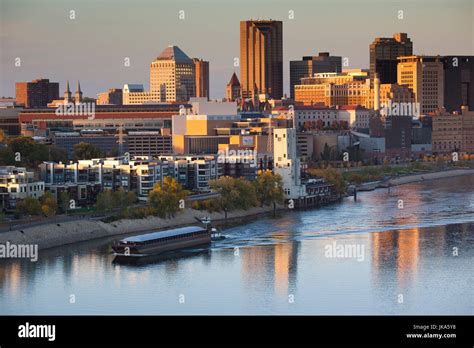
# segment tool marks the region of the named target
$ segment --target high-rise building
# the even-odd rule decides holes
[[[373,81],[376,72],[378,74],[381,84],[396,83],[397,81],[397,65],[398,63],[397,58],[401,56],[409,56],[413,55],[413,44],[410,38],[408,38],[406,33],[395,33],[392,38],[383,38],[377,37],[370,46],[370,76]]]
[[[419,103],[419,107],[422,114],[430,113],[444,106],[444,73],[442,60],[440,56],[408,56],[406,57],[399,57],[397,80],[398,84],[407,86],[415,93],[415,102]]]
[[[46,107],[48,103],[56,99],[59,99],[59,83],[55,82],[50,82],[49,79],[38,79],[31,82],[16,82],[16,103],[18,106],[22,106],[26,108],[31,108]]]
[[[301,84],[301,78],[312,77],[316,73],[332,72],[337,73],[342,72],[342,58],[338,56],[330,56],[328,52],[323,52],[316,56],[306,56],[301,59],[303,60],[294,61],[290,61],[290,95],[293,100],[294,98],[294,86]]]
[[[266,20],[250,20],[240,22],[240,66],[241,90],[243,98],[252,98],[257,94],[265,94],[274,99],[280,99],[283,95],[283,42],[282,21]]]
[[[122,105],[123,100],[123,96],[122,89],[112,88],[107,91],[108,92],[103,92],[98,94],[97,105]]]
[[[235,101],[239,99],[240,99],[241,93],[241,88],[240,83],[235,73],[236,72],[234,72],[226,88],[226,100],[229,101]]]
[[[210,88],[209,87],[209,62],[202,59],[192,58],[195,66],[196,84],[196,90],[195,97],[203,97],[209,99],[210,94],[209,93]]]
[[[196,83],[195,64],[178,46],[169,46],[151,63],[150,72],[150,90],[151,94],[155,93],[160,95],[160,101],[165,102],[187,101],[192,97],[196,95]]]
[[[461,111],[461,106],[468,106],[470,110],[474,110],[474,56],[446,56],[442,58],[444,69],[444,106],[448,112]]]

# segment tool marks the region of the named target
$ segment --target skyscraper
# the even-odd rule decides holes
[[[301,59],[303,60],[294,61],[290,61],[290,95],[293,100],[294,98],[294,86],[301,84],[301,78],[312,77],[315,73],[332,72],[338,73],[342,72],[342,58],[338,56],[330,56],[328,52],[323,52],[316,56],[306,56]]]
[[[474,56],[444,56],[442,60],[444,68],[444,106],[448,112],[456,111],[461,112],[461,105],[468,106],[470,110],[474,110]]]
[[[193,61],[195,65],[196,83],[196,93],[195,97],[204,97],[209,99],[209,62],[202,59],[194,58],[193,57]]]
[[[415,95],[415,102],[419,104],[421,113],[424,114],[432,112],[444,106],[444,77],[443,64],[440,56],[411,56],[407,57],[399,57],[398,72],[398,84],[407,86],[412,90]]]
[[[378,73],[381,84],[392,83],[397,83],[397,65],[398,63],[397,58],[401,56],[411,56],[413,53],[413,44],[410,38],[408,38],[406,33],[395,33],[392,38],[383,38],[377,37],[370,46],[370,74],[372,81],[374,78],[376,73]]]
[[[196,95],[196,85],[195,64],[178,46],[169,46],[151,63],[150,70],[150,90],[151,94],[160,94],[160,101],[165,102],[187,101]]]
[[[243,98],[253,98],[255,94],[266,94],[275,99],[280,99],[283,95],[283,44],[282,21],[266,20],[250,20],[240,22],[240,64],[241,90]]]

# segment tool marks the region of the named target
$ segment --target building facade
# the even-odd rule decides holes
[[[338,56],[332,56],[327,52],[322,52],[317,56],[306,56],[297,61],[290,61],[290,97],[294,100],[294,86],[301,84],[301,78],[311,77],[317,73],[331,72],[338,73],[342,73],[342,58]]]
[[[370,75],[372,80],[374,79],[376,74],[378,74],[381,84],[390,84],[397,83],[397,65],[398,63],[397,58],[401,56],[411,56],[413,53],[413,43],[406,33],[395,33],[392,38],[382,38],[380,37],[376,38],[369,48],[370,62]]]
[[[59,99],[59,83],[55,82],[50,82],[49,79],[38,79],[31,82],[16,82],[16,105],[25,107],[26,108],[33,108],[46,107],[48,103],[54,100]]]
[[[397,83],[400,85],[406,85],[413,91],[416,103],[419,103],[421,114],[426,114],[434,111],[440,108],[444,107],[444,73],[442,59],[438,56],[407,56],[398,58],[398,74]]]
[[[209,69],[209,62],[202,59],[194,58],[193,57],[193,61],[195,66],[196,86],[196,90],[195,97],[201,97],[209,99],[210,95]]]
[[[274,99],[281,99],[283,95],[283,21],[263,20],[240,21],[240,73],[242,98],[254,98],[255,95],[261,94],[265,94]]]

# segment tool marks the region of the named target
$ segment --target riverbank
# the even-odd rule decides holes
[[[392,177],[386,180],[377,181],[364,183],[357,185],[357,191],[369,191],[374,190],[378,188],[387,188],[390,186],[395,186],[418,182],[430,180],[434,180],[447,178],[465,175],[474,175],[474,169],[467,168],[465,169],[453,169],[441,171],[433,172],[429,172],[405,175],[397,177]]]
[[[195,217],[209,216],[215,224],[222,225],[225,221],[225,217],[224,213],[200,211],[188,208],[176,214],[176,217],[171,219],[163,219],[156,217],[149,217],[142,219],[123,219],[108,223],[97,220],[87,219],[39,225],[0,233],[0,244],[4,244],[8,241],[14,244],[33,244],[38,245],[38,249],[41,250],[94,239],[146,232],[188,225],[197,223]],[[237,223],[243,220],[248,221],[253,217],[269,214],[273,213],[273,207],[269,206],[267,207],[256,207],[245,210],[228,212],[227,217],[227,223]]]

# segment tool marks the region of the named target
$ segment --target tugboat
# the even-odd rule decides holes
[[[154,232],[137,236],[129,237],[122,240],[112,246],[115,255],[120,256],[134,256],[136,257],[154,255],[160,254],[169,251],[203,245],[210,244],[212,240],[220,240],[225,238],[221,234],[217,229],[211,227],[211,220],[208,216],[201,219],[195,218],[205,226],[190,226]]]

